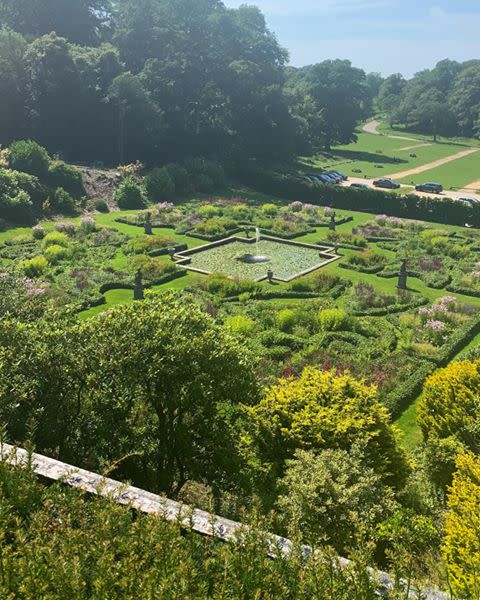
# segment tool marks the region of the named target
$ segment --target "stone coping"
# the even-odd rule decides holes
[[[48,480],[62,483],[90,494],[111,498],[117,503],[146,514],[158,515],[168,521],[178,523],[183,527],[205,536],[212,537],[225,542],[238,540],[249,528],[245,525],[202,510],[196,509],[169,499],[100,475],[36,453],[29,453],[24,449],[3,443],[0,446],[0,460],[14,466],[30,467],[35,474]],[[287,556],[292,552],[293,544],[289,539],[268,533],[268,552],[273,559],[280,554]],[[378,585],[377,595],[382,596],[394,587],[394,581],[386,572],[370,569],[371,575]],[[448,595],[436,590],[426,589],[422,591],[423,600],[447,600]],[[351,562],[340,556],[338,560],[339,567],[347,567]],[[303,553],[306,557],[314,551],[310,546],[302,546]],[[418,590],[414,589],[408,595],[412,598],[418,598]]]

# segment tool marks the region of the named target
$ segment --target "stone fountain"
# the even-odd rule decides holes
[[[261,255],[259,252],[259,243],[261,239],[261,233],[259,228],[257,226],[256,231],[256,239],[255,243],[256,247],[256,253],[254,254],[248,253],[241,256],[236,259],[244,263],[250,264],[254,264],[270,262],[271,259],[267,256]]]

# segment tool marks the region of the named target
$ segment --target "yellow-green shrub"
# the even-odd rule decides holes
[[[68,237],[65,233],[57,232],[49,232],[45,237],[42,242],[42,247],[45,249],[51,246],[59,246],[66,247],[69,245],[69,241]]]
[[[319,324],[322,331],[332,331],[349,330],[352,325],[352,320],[343,309],[326,309],[321,311],[318,316]]]
[[[35,278],[40,276],[45,273],[48,268],[48,262],[44,256],[37,256],[30,259],[23,261],[22,266],[24,272],[27,277],[31,278]]]
[[[59,245],[52,245],[47,247],[44,251],[44,255],[48,262],[53,265],[56,264],[67,257],[69,253],[68,249]]]
[[[464,361],[453,363],[443,369],[437,371],[429,377],[425,383],[418,410],[417,419],[426,440],[430,437],[445,438],[456,434],[465,427],[471,426],[480,421],[480,361],[473,362]]]
[[[450,586],[455,597],[476,599],[480,597],[480,458],[471,453],[462,453],[457,459],[457,468],[448,499],[448,511],[446,517],[443,553],[447,564]]]
[[[243,315],[236,315],[228,317],[225,321],[225,326],[229,329],[234,333],[242,336],[247,337],[252,334],[255,327],[254,321],[250,318]]]

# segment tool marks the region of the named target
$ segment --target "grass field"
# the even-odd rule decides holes
[[[362,132],[358,132],[358,142],[333,148],[330,152],[320,153],[314,157],[301,159],[300,166],[305,171],[320,169],[337,169],[349,176],[364,177],[370,179],[385,176],[395,176],[395,174],[414,169],[457,154],[472,147],[480,147],[480,142],[476,140],[454,139],[441,138],[435,143],[427,136],[394,130],[383,125],[378,129],[386,135],[376,135]],[[480,179],[480,152],[468,156],[434,169],[428,170],[420,174],[399,179],[400,183],[407,185],[433,181],[443,184],[445,189],[460,189],[473,182]],[[388,135],[412,136],[412,140],[389,138]],[[412,147],[424,143],[430,144],[412,149]]]

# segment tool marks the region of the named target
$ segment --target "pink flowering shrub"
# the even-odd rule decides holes
[[[90,216],[86,216],[81,219],[80,224],[80,228],[82,232],[87,234],[96,231],[96,223],[94,219]]]
[[[68,235],[73,235],[75,232],[76,227],[74,223],[72,222],[64,221],[60,221],[55,224],[55,228],[58,232],[67,234]]]

